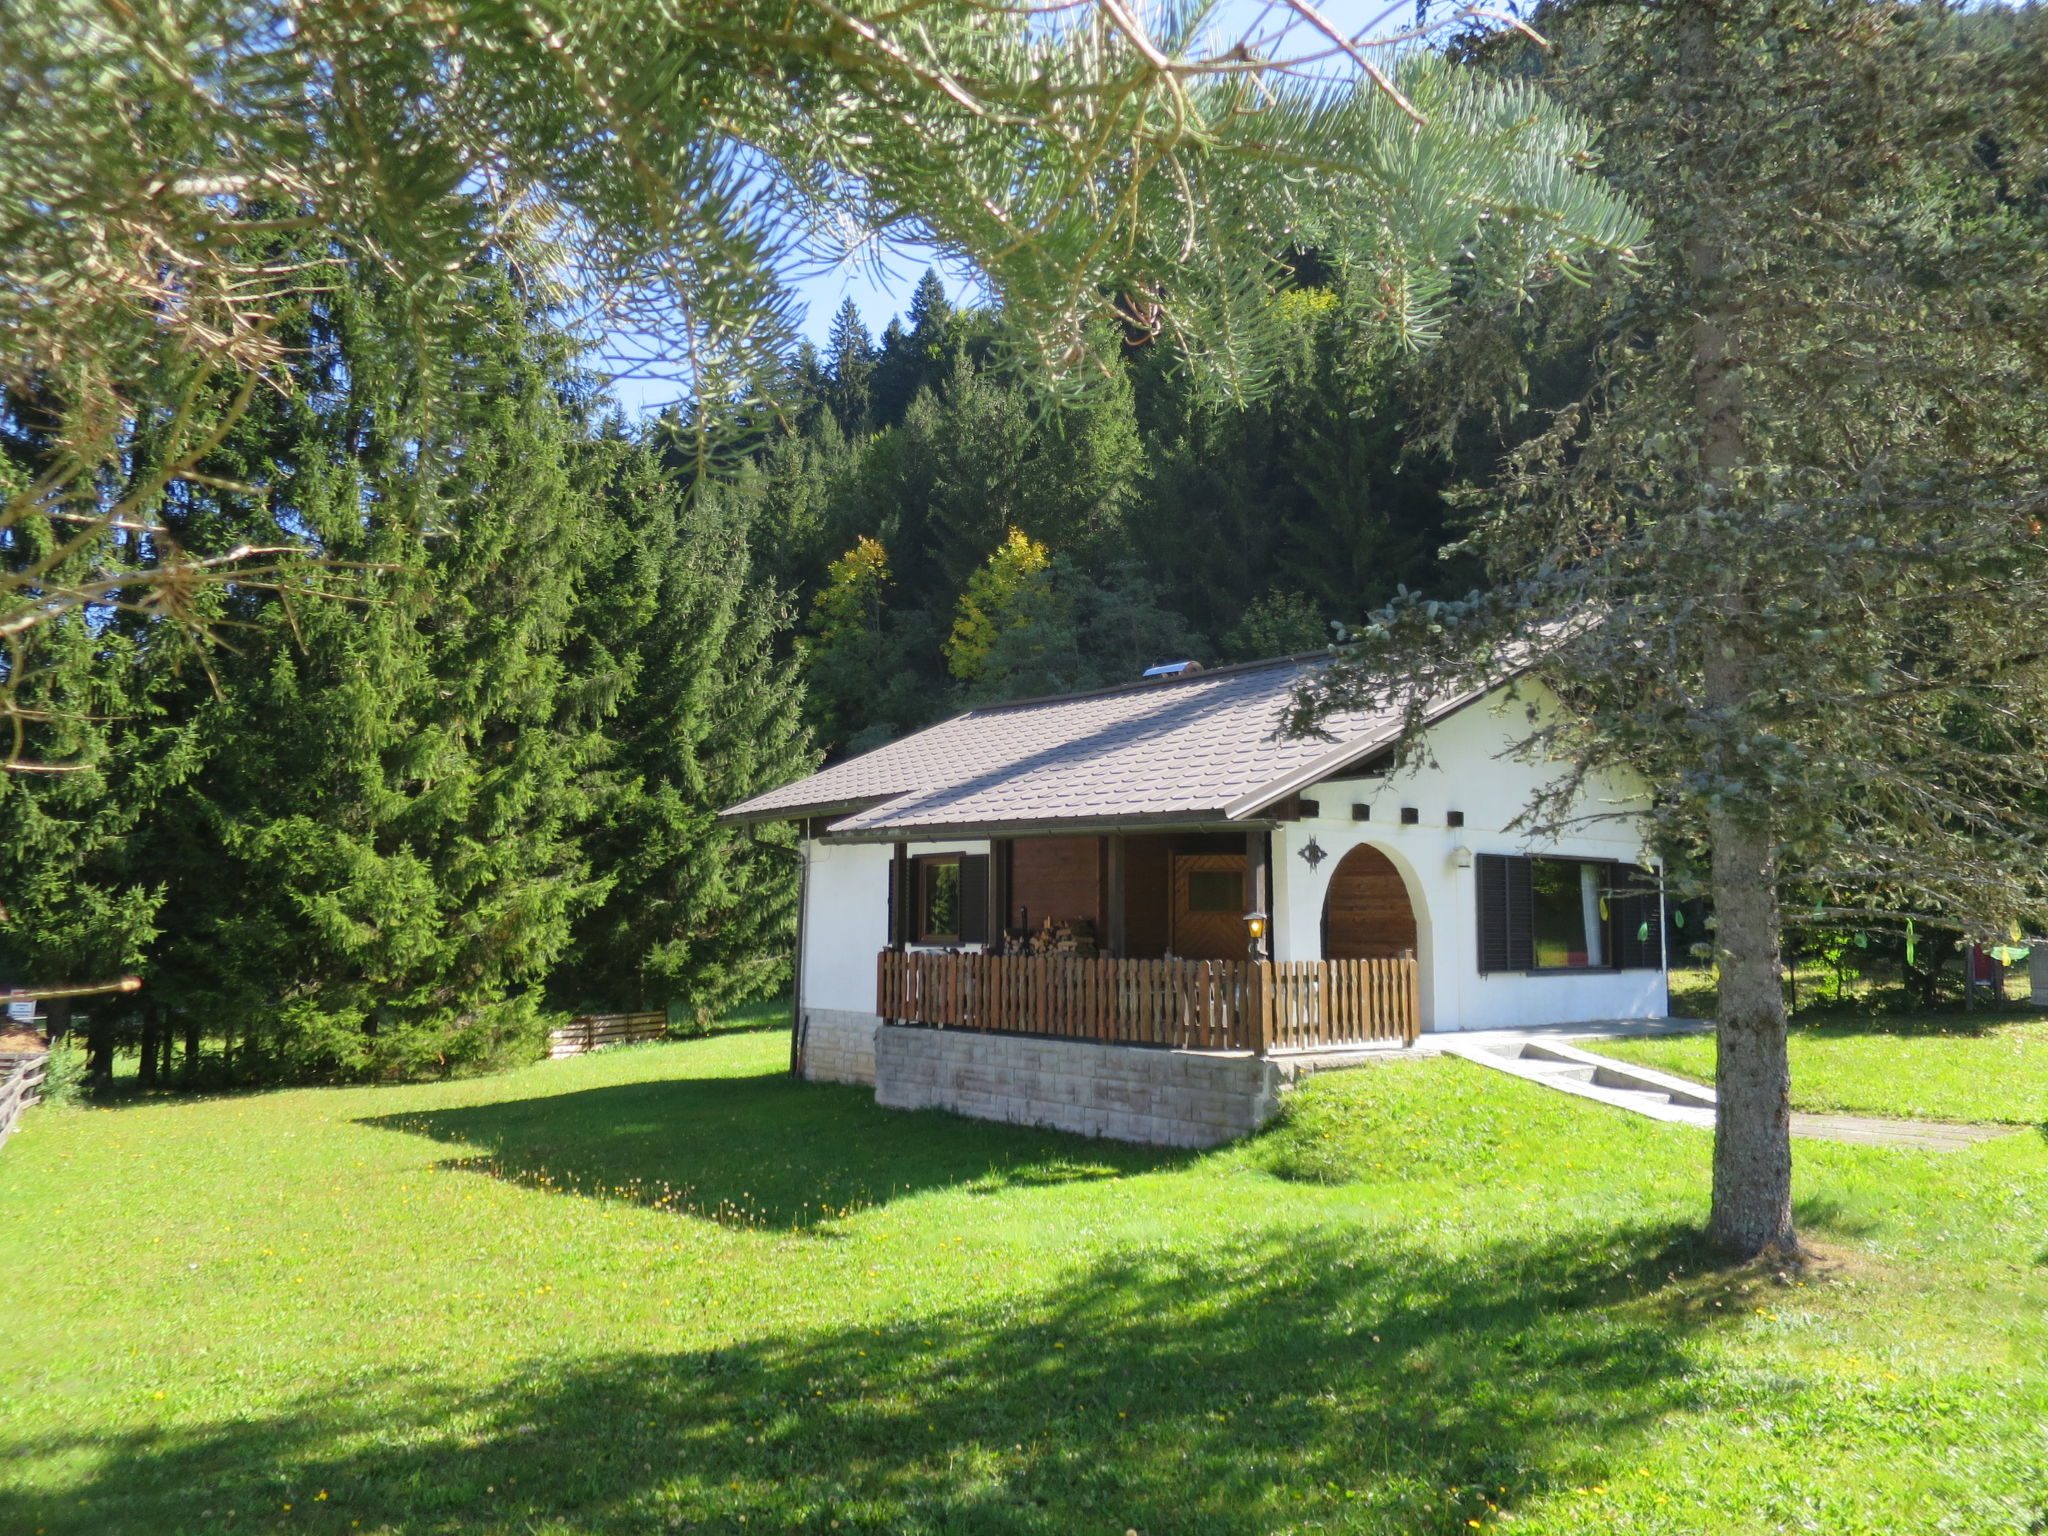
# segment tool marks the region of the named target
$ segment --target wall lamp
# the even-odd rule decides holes
[[[1267,931],[1268,923],[1267,913],[1255,910],[1246,913],[1244,917],[1248,939],[1248,948],[1254,954],[1258,954]]]

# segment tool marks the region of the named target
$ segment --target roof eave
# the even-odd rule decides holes
[[[801,805],[748,810],[746,801],[718,813],[714,818],[715,825],[743,825],[777,821],[799,821],[822,817],[840,817],[872,809],[899,796],[888,794]]]
[[[827,827],[818,840],[830,844],[861,844],[1014,838],[1018,837],[1113,835],[1138,829],[1153,831],[1249,830],[1272,823],[1227,815],[1218,808],[1190,812],[1146,813],[1132,815],[872,827],[836,831]]]
[[[1383,731],[1349,742],[1343,743],[1296,769],[1264,784],[1230,802],[1224,809],[1225,817],[1235,822],[1253,817],[1290,795],[1386,748],[1399,734],[1395,731]]]

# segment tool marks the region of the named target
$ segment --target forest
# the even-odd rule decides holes
[[[1399,402],[1349,391],[1323,291],[1304,283],[1288,306],[1293,349],[1279,387],[1251,408],[1213,404],[1120,335],[1097,334],[1107,386],[1064,404],[1012,367],[999,311],[952,308],[932,273],[876,340],[849,303],[823,352],[801,348],[773,397],[727,433],[711,473],[701,472],[681,413],[628,424],[547,312],[502,266],[475,271],[477,323],[449,364],[456,415],[440,424],[449,471],[429,485],[382,426],[379,369],[347,288],[305,312],[292,392],[261,397],[161,516],[183,547],[207,553],[299,534],[321,563],[210,594],[210,646],[193,654],[153,645],[149,619],[124,615],[65,637],[74,651],[37,686],[75,706],[57,748],[89,759],[86,772],[2,779],[5,980],[144,975],[142,993],[89,1007],[97,1049],[134,1046],[161,1081],[376,1076],[473,1069],[530,1054],[548,1013],[659,1008],[698,1021],[786,988],[795,874],[787,842],[712,824],[720,806],[978,702],[1122,682],[1161,659],[1229,660],[1315,648],[1398,587],[1447,591],[1473,572],[1440,559],[1453,465],[1432,452],[1403,458]],[[17,398],[6,423],[17,459],[34,455],[32,411]],[[363,519],[361,508],[403,506],[407,516]]]

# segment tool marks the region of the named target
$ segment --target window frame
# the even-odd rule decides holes
[[[1530,869],[1532,888],[1530,910],[1531,945],[1530,974],[1586,974],[1620,970],[1613,958],[1616,952],[1612,931],[1614,927],[1613,903],[1606,893],[1616,889],[1612,877],[1595,874],[1595,888],[1609,912],[1597,918],[1600,959],[1598,963],[1550,965],[1536,963],[1536,905],[1534,889],[1535,867],[1538,863],[1573,866],[1577,872],[1582,901],[1585,869],[1613,870],[1616,860],[1534,853],[1523,856]]]
[[[1216,870],[1187,870],[1187,909],[1190,914],[1200,913],[1206,915],[1224,912],[1231,912],[1241,916],[1248,910],[1248,871],[1241,869],[1220,869]],[[1222,876],[1234,881],[1237,895],[1234,901],[1223,906],[1197,906],[1194,899],[1195,880],[1207,876]]]
[[[956,866],[955,913],[955,929],[959,929],[962,903],[959,886],[965,876],[960,853],[944,853],[912,856],[913,921],[911,942],[923,945],[960,945],[963,941],[960,932],[938,933],[930,928],[930,878],[937,868],[948,865]]]
[[[1539,853],[1486,853],[1477,855],[1475,871],[1477,969],[1482,976],[1503,974],[1536,977],[1601,975],[1641,969],[1669,973],[1668,913],[1660,900],[1655,905],[1656,922],[1652,940],[1639,941],[1623,935],[1623,902],[1658,896],[1657,875],[1627,860],[1543,852]],[[1609,909],[1601,927],[1601,964],[1544,966],[1535,964],[1533,866],[1536,860],[1601,868],[1600,889]],[[1655,958],[1625,964],[1625,956],[1636,955],[1645,942],[1652,946]],[[1499,932],[1492,931],[1497,915]]]

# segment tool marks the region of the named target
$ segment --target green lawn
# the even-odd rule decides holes
[[[2034,1013],[2018,1016],[1981,1012],[1900,1017],[1821,1016],[1794,1023],[1788,1039],[1793,1106],[1796,1110],[2039,1126],[2048,1121],[2048,1019]],[[1597,1051],[1710,1083],[1715,1077],[1716,1047],[1711,1034],[1597,1042]]]
[[[418,1533],[863,1532],[1204,1536],[1332,1532],[2033,1532],[2048,1518],[2048,1146],[2029,1132],[1949,1155],[1801,1143],[1800,1208],[1835,1262],[1806,1278],[1716,1269],[1684,1235],[1704,1215],[1708,1139],[1445,1059],[1315,1079],[1267,1135],[1213,1155],[1170,1154],[874,1107],[864,1090],[790,1083],[783,1035],[765,1029],[545,1065],[500,1078],[415,1087],[286,1091],[32,1115],[0,1158],[0,1246],[15,1305],[0,1404],[0,1533],[54,1536],[218,1532]]]

